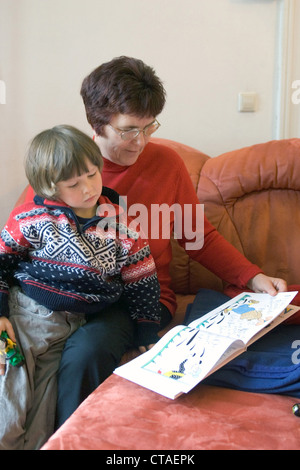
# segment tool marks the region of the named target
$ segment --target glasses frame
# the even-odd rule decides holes
[[[149,137],[155,132],[156,132],[161,125],[157,120],[156,118],[155,120],[143,128],[144,129],[138,128],[134,128],[126,130],[118,128],[115,127],[110,124],[107,125],[113,130],[120,136],[122,140],[127,141],[132,140],[138,137],[142,131],[145,137]],[[147,135],[147,129],[155,123],[156,123],[156,127],[154,131],[149,135]],[[126,135],[128,135],[128,133],[133,133],[131,132],[135,132],[134,136],[130,138],[126,138]]]

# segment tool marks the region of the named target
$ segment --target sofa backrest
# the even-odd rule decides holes
[[[202,169],[197,191],[198,199],[205,204],[205,214],[222,235],[245,255],[249,260],[262,268],[267,275],[284,278],[288,284],[300,284],[300,265],[299,261],[300,241],[300,139],[288,139],[269,142],[226,153],[220,156],[207,160]]]

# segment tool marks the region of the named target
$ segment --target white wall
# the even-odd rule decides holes
[[[293,22],[293,26],[292,49],[290,55],[291,68],[290,77],[290,81],[292,84],[292,100],[289,101],[290,103],[288,126],[286,137],[293,136],[300,137],[300,4],[299,0],[293,0],[294,7],[292,12]]]
[[[279,51],[277,63],[275,67],[278,87],[274,91],[274,98],[277,104],[274,122],[274,127],[276,138],[300,137],[300,4],[299,0],[280,0],[278,3],[278,24],[277,28],[278,50]]]
[[[10,210],[26,182],[23,170],[23,158],[29,140],[42,129],[61,123],[68,123],[90,133],[79,93],[82,80],[90,71],[101,63],[119,55],[137,56],[154,67],[167,88],[167,104],[159,120],[162,125],[158,135],[183,142],[214,156],[229,150],[275,138],[274,121],[277,87],[275,70],[277,62],[278,44],[277,38],[279,5],[288,0],[41,0],[0,0],[0,79],[6,82],[6,104],[0,106],[0,226],[4,223]],[[255,91],[258,95],[258,110],[254,113],[237,113],[237,96],[239,91]]]

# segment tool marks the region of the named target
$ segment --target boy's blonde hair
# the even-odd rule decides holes
[[[32,141],[28,150],[25,162],[25,171],[29,182],[37,195],[49,199],[56,200],[57,196],[56,184],[60,182],[89,171],[86,165],[86,158],[101,171],[103,166],[103,159],[99,148],[91,138],[79,130],[71,126],[65,125],[60,125],[44,131],[37,135]]]

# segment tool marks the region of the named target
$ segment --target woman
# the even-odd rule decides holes
[[[170,286],[169,266],[172,256],[170,238],[175,224],[181,224],[181,237],[178,241],[186,250],[190,257],[202,264],[224,280],[243,288],[247,286],[256,292],[263,291],[275,296],[278,291],[286,290],[285,281],[265,276],[259,268],[248,261],[231,245],[226,241],[204,217],[204,234],[197,234],[197,209],[199,202],[184,164],[175,152],[166,147],[149,142],[150,138],[160,125],[157,119],[165,104],[165,91],[161,81],[156,75],[153,69],[135,58],[120,57],[100,66],[84,79],[81,90],[88,120],[94,132],[94,140],[98,145],[104,158],[103,183],[127,198],[128,209],[145,208],[147,214],[143,217],[144,230],[148,236],[151,252],[155,260],[161,292],[162,327],[170,321],[176,310],[175,295]],[[114,339],[119,338],[119,347],[114,356],[107,356],[104,346],[99,338],[103,338],[103,330],[108,327],[107,319],[98,317],[77,331],[67,343],[62,359],[59,378],[58,413],[58,424],[62,423],[89,393],[93,391],[114,369],[118,364],[122,354],[128,346],[132,325],[124,324],[121,307],[118,321],[114,321],[113,329]],[[189,223],[189,231],[184,225],[184,217],[178,222],[171,210],[163,222],[168,223],[168,236],[165,235],[166,226],[160,227],[154,226],[154,209],[163,204],[169,207],[192,208]],[[204,304],[202,308],[203,293],[200,293],[193,307],[197,316],[224,302],[228,298],[216,292],[205,292]],[[77,357],[77,366],[74,365],[73,357]],[[203,237],[205,241],[202,247]]]

